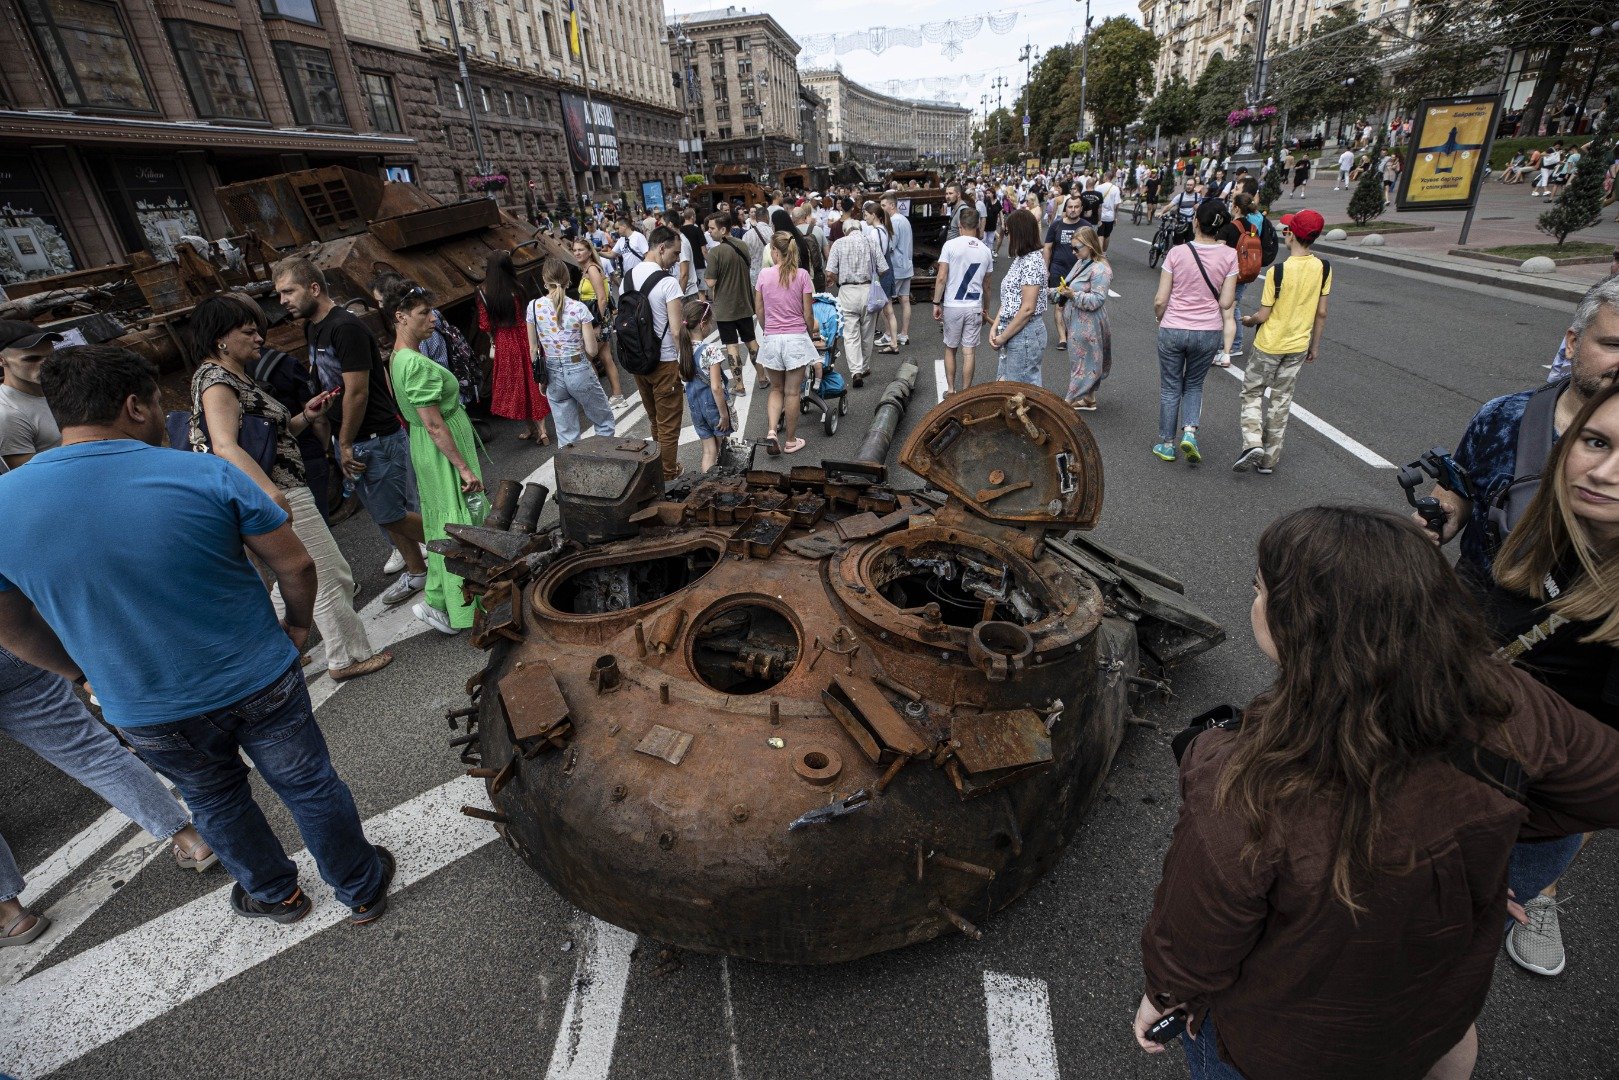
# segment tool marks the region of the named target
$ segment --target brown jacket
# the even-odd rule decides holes
[[[1336,823],[1332,799],[1311,799],[1279,810],[1256,860],[1241,856],[1247,831],[1232,811],[1215,809],[1216,782],[1242,733],[1215,729],[1197,738],[1181,766],[1182,807],[1142,943],[1147,995],[1162,1008],[1187,1003],[1197,1024],[1212,1009],[1223,1056],[1249,1080],[1419,1080],[1464,1034],[1484,1006],[1506,919],[1507,863],[1513,843],[1619,825],[1619,733],[1582,713],[1524,673],[1514,671],[1510,688],[1518,706],[1491,748],[1518,759],[1532,780],[1527,807],[1441,761],[1419,765],[1383,813],[1388,832],[1404,843],[1389,855],[1397,869],[1362,887],[1358,923],[1332,893],[1330,878]],[[1407,849],[1415,864],[1405,872]]]

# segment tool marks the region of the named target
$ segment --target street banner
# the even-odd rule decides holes
[[[1407,152],[1396,195],[1396,207],[1401,211],[1469,209],[1474,203],[1484,174],[1486,156],[1501,99],[1494,94],[1423,100],[1417,109],[1417,120]]]
[[[584,172],[597,166],[616,171],[620,166],[613,106],[603,102],[589,102],[584,96],[562,91],[559,95],[562,107],[566,145],[574,172]]]

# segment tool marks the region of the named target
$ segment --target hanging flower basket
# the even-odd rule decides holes
[[[476,192],[497,192],[505,189],[509,183],[509,177],[503,173],[472,175],[468,180],[469,189]]]
[[[1234,110],[1227,115],[1228,126],[1234,128],[1251,123],[1263,123],[1275,117],[1278,111],[1275,106],[1263,106],[1256,108],[1242,108]]]

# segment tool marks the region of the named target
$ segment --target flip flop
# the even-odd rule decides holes
[[[25,909],[0,932],[0,948],[22,946],[30,943],[39,937],[51,924],[47,917]],[[14,933],[17,927],[29,917],[36,920],[32,927],[20,933]]]
[[[796,438],[786,443],[783,449],[786,454],[793,454],[803,449],[806,444],[805,440],[801,438]]]
[[[181,869],[194,869],[201,874],[219,863],[218,855],[204,844],[199,846],[201,850],[206,850],[207,854],[200,858],[196,857],[196,852],[200,849],[195,847],[189,855],[183,852],[179,844],[173,844],[172,848],[176,863]]]

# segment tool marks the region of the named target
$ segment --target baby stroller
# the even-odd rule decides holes
[[[835,297],[829,293],[814,293],[812,308],[825,348],[816,364],[806,373],[800,399],[800,414],[807,414],[811,407],[820,410],[823,429],[827,436],[835,435],[841,418],[848,410],[848,382],[836,368],[836,360],[842,348],[842,320]]]

